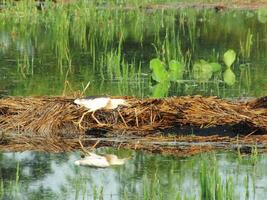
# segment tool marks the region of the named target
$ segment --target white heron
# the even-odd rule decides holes
[[[75,99],[74,102],[75,104],[83,106],[87,108],[88,110],[88,111],[84,113],[78,123],[80,125],[83,119],[86,114],[92,112],[91,116],[98,124],[102,125],[102,124],[94,115],[95,111],[102,109],[105,109],[110,110],[115,109],[120,105],[129,106],[129,105],[125,99],[113,98],[115,99],[113,99],[109,97],[100,97],[90,96],[92,97],[81,98]]]
[[[79,160],[77,160],[73,163],[76,165],[79,165],[86,166],[103,168],[108,167],[114,165],[121,165],[125,164],[126,161],[130,159],[131,158],[126,158],[120,159],[115,155],[111,154],[107,154],[102,156],[90,152],[89,155],[84,157]]]

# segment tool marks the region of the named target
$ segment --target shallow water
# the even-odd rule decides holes
[[[142,97],[154,96],[150,80],[149,60],[168,50],[158,49],[164,46],[164,39],[168,36],[172,42],[168,45],[175,45],[169,51],[178,51],[174,41],[179,41],[180,46],[183,56],[188,57],[191,63],[188,68],[192,68],[193,63],[201,58],[210,61],[218,61],[222,64],[222,55],[228,49],[233,49],[237,52],[238,58],[233,67],[237,80],[235,86],[228,86],[222,83],[222,75],[203,84],[198,82],[193,79],[189,69],[185,73],[182,80],[176,83],[172,83],[162,96],[172,96],[200,94],[205,95],[216,95],[224,98],[249,97],[257,97],[265,95],[267,91],[266,79],[267,69],[266,60],[267,44],[267,23],[261,21],[259,11],[233,11],[216,13],[212,10],[184,10],[175,11],[135,12],[112,12],[107,14],[107,19],[99,13],[103,22],[97,22],[96,27],[100,26],[108,20],[113,23],[111,29],[98,29],[95,35],[96,40],[100,40],[99,45],[92,42],[90,35],[77,31],[71,35],[72,29],[84,27],[73,23],[71,18],[69,32],[59,36],[54,30],[57,26],[49,26],[51,22],[44,23],[41,16],[34,25],[30,25],[26,18],[24,23],[22,18],[20,23],[12,18],[8,18],[0,24],[0,95],[21,95],[25,96],[34,95],[54,95],[69,94],[82,89],[89,82],[91,83],[85,95],[130,95]],[[121,57],[137,71],[139,65],[141,69],[141,74],[123,75],[119,72],[108,69],[118,65],[115,58],[119,40],[114,31],[114,36],[106,36],[109,44],[105,46],[100,42],[105,39],[104,35],[117,29],[124,29],[124,40],[121,45]],[[85,29],[89,32],[95,28],[89,21]],[[110,66],[104,63],[105,55],[110,61]],[[171,58],[179,57],[179,54],[172,53]],[[175,39],[173,34],[179,35],[179,39]],[[247,51],[243,50],[246,45]],[[68,58],[63,57],[67,54]]]
[[[201,94],[206,95],[216,95],[224,98],[259,97],[267,94],[267,34],[267,22],[262,21],[259,11],[246,11],[216,12],[212,10],[194,10],[186,9],[175,11],[156,11],[120,12],[114,11],[110,13],[97,12],[97,17],[87,22],[85,26],[80,26],[79,22],[72,24],[74,15],[70,17],[70,28],[64,31],[57,31],[57,24],[49,26],[57,19],[65,18],[64,12],[56,11],[58,15],[44,23],[43,17],[24,17],[13,15],[5,16],[0,12],[0,97],[9,95],[16,96],[51,95],[71,94],[80,90],[90,81],[89,88],[84,95],[129,95],[143,97],[153,96],[150,78],[149,61],[156,57],[166,57],[166,37],[170,38],[171,51],[177,51],[176,41],[171,40],[179,35],[179,42],[182,53],[188,60],[189,64],[182,80],[172,84],[162,96],[172,96]],[[250,156],[246,156],[241,160],[234,152],[220,152],[181,158],[128,151],[114,151],[121,157],[134,156],[131,160],[123,166],[101,169],[74,166],[74,161],[79,158],[79,153],[54,154],[30,152],[16,153],[0,153],[0,199],[160,199],[174,199],[177,195],[194,199],[200,199],[200,166],[203,161],[212,167],[214,156],[217,160],[219,173],[225,186],[227,176],[233,178],[235,199],[264,199],[267,194],[267,172],[266,167],[267,155],[259,155],[256,163],[252,162]],[[222,54],[229,49],[234,49],[237,53],[237,59],[233,67],[237,80],[234,86],[227,86],[222,81],[222,73],[218,77],[214,77],[206,83],[201,83],[194,80],[191,73],[193,63],[201,58],[210,61],[219,61],[222,65]],[[133,72],[129,74],[110,70],[109,67],[120,65],[124,61],[128,63]],[[116,61],[121,32],[125,33],[121,48],[121,59],[119,65]],[[170,56],[171,60],[179,57],[178,53]],[[104,63],[104,59],[110,59],[110,66]],[[103,152],[113,151],[108,149],[99,149]],[[247,51],[243,51],[244,46],[249,46]],[[247,44],[251,37],[251,47]],[[141,71],[137,73],[139,66]]]
[[[75,166],[74,161],[79,158],[79,153],[68,153],[56,154],[29,152],[17,153],[0,153],[1,184],[3,184],[0,194],[3,199],[90,199],[103,197],[103,199],[144,199],[148,192],[152,198],[154,193],[158,200],[161,194],[164,199],[173,199],[178,195],[189,198],[200,199],[200,169],[201,163],[206,162],[208,168],[212,168],[214,158],[216,157],[218,168],[223,184],[225,184],[226,177],[232,177],[234,189],[235,199],[264,199],[267,193],[267,172],[266,168],[267,160],[267,155],[259,155],[256,162],[251,162],[250,156],[244,156],[241,160],[235,152],[229,152],[207,153],[185,158],[148,154],[139,152],[127,151],[119,151],[103,148],[98,151],[103,152],[115,153],[121,157],[132,155],[134,157],[123,166],[118,166],[104,169]],[[16,175],[17,171],[19,175],[16,184]],[[19,171],[16,169],[19,163]]]

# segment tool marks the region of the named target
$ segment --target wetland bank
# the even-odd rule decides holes
[[[263,199],[266,195],[266,121],[267,68],[266,64],[267,44],[266,32],[267,26],[267,10],[262,2],[261,8],[249,3],[229,8],[229,4],[197,4],[150,1],[80,1],[64,4],[46,1],[41,9],[36,9],[36,1],[0,1],[0,129],[1,133],[0,148],[2,152],[0,156],[0,199]],[[96,117],[110,126],[100,127],[94,123],[88,115],[82,125],[86,130],[77,128],[75,124],[86,110],[74,104],[73,100],[79,96],[107,95],[113,97],[123,97],[131,103],[131,107],[112,111],[96,111]],[[81,149],[80,141],[87,150],[93,150],[100,153],[112,153],[122,157],[133,157],[124,166],[99,169],[74,166],[74,161],[79,158]]]

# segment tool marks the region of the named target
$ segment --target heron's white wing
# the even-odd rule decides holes
[[[110,98],[108,97],[99,97],[101,98],[96,98],[91,100],[90,105],[90,107],[92,110],[96,110],[101,109],[105,107],[106,107],[110,100]]]
[[[110,99],[109,97],[96,97],[98,98],[88,99],[77,99],[73,102],[79,105],[83,106],[89,109],[90,112],[92,112],[105,107],[109,103]]]

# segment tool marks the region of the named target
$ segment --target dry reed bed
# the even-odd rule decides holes
[[[85,130],[96,129],[121,132],[129,132],[141,135],[152,133],[156,130],[174,127],[191,126],[203,128],[228,125],[245,124],[249,126],[254,130],[260,130],[265,134],[267,131],[267,98],[265,97],[246,103],[240,103],[223,100],[215,97],[189,96],[183,97],[173,97],[162,99],[139,99],[130,97],[126,97],[131,106],[129,107],[121,107],[115,110],[102,110],[96,111],[95,116],[105,125],[101,126],[95,122],[90,113],[85,116],[81,124],[82,128],[77,124],[83,113],[87,111],[86,108],[78,106],[73,103],[74,98],[62,97],[30,97],[26,98],[18,97],[12,97],[0,99],[0,131],[5,133],[12,132],[24,132],[42,136],[62,136],[66,138],[76,136],[79,134],[84,134]]]

